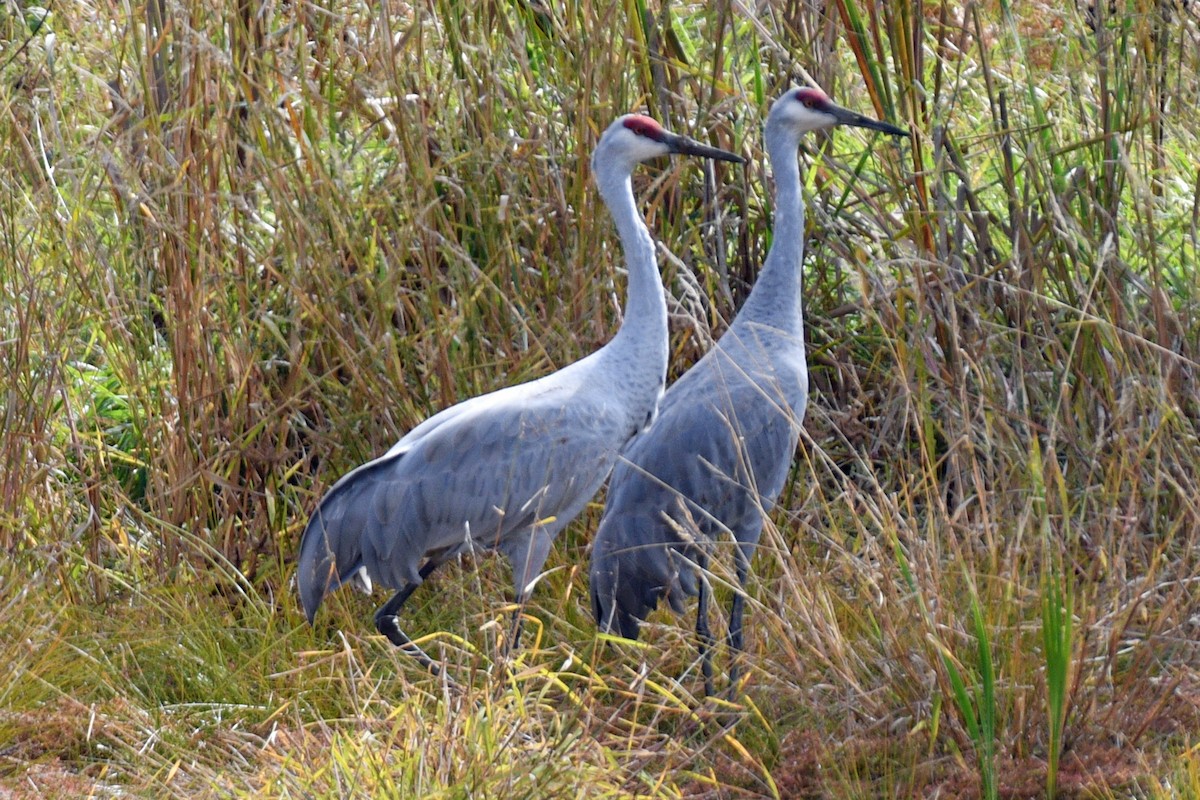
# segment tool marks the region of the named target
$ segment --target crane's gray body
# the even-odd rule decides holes
[[[764,140],[777,185],[772,246],[750,296],[718,344],[666,392],[656,421],[630,444],[614,468],[605,509],[593,546],[590,576],[593,610],[602,631],[618,630],[625,638],[637,638],[640,624],[664,597],[679,613],[687,596],[701,596],[697,625],[705,658],[706,692],[711,688],[703,570],[720,540],[729,541],[739,580],[744,582],[752,552],[761,535],[765,514],[772,508],[787,480],[807,403],[808,385],[801,300],[801,273],[804,245],[804,214],[798,156],[800,137],[808,131],[845,123],[901,135],[904,131],[841,109],[816,89],[797,89],[786,94],[773,104],[766,122]],[[742,595],[737,594],[730,617],[730,643],[740,649]]]
[[[499,549],[514,566],[514,584],[521,595],[541,569],[555,535],[580,512],[607,477],[621,447],[645,423],[661,392],[666,352],[646,354],[662,368],[608,383],[610,390],[602,395],[587,391],[600,377],[612,374],[611,354],[598,353],[542,379],[477,397],[447,409],[414,428],[383,456],[348,473],[325,495],[304,533],[299,560],[301,600],[311,620],[325,594],[362,570],[371,581],[391,588],[420,583],[419,569],[427,558],[443,561],[468,548]]]
[[[678,612],[687,596],[701,592],[699,566],[707,563],[707,553],[723,535],[740,547],[747,560],[761,533],[764,515],[773,505],[787,478],[807,400],[808,383],[800,297],[804,226],[798,160],[799,135],[769,115],[766,139],[778,186],[773,244],[755,286],[732,324],[713,349],[666,392],[654,425],[630,444],[614,470],[601,523],[594,542],[590,574],[593,608],[602,630],[618,629],[625,638],[636,638],[640,622],[665,597]]]
[[[800,330],[782,330],[740,319],[720,340],[718,345],[667,391],[653,426],[631,443],[614,469],[604,515],[594,543],[591,571],[591,588],[597,618],[603,629],[616,629],[626,638],[637,638],[639,622],[665,597],[678,612],[686,596],[699,594],[697,565],[717,541],[736,542],[747,558],[761,535],[764,514],[770,510],[786,482],[807,398],[808,379]]]
[[[740,157],[667,132],[647,116],[629,115],[617,119],[603,134],[591,159],[596,183],[618,229],[628,268],[626,318],[614,338],[598,351],[543,378],[464,401],[417,425],[384,455],[346,474],[323,497],[302,535],[297,571],[299,594],[310,623],[325,595],[356,576],[400,591],[376,613],[376,625],[388,638],[434,668],[433,662],[400,631],[394,616],[415,588],[437,566],[467,548],[497,549],[511,561],[518,600],[525,600],[547,557],[554,537],[584,508],[608,475],[621,449],[653,417],[665,383],[668,341],[666,304],[652,239],[633,198],[631,173],[639,162],[674,152],[740,162]]]

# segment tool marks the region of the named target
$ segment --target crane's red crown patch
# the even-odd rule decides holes
[[[624,126],[636,134],[649,138],[656,141],[660,141],[664,137],[665,132],[661,125],[656,121],[648,116],[638,114],[628,115],[624,122]]]

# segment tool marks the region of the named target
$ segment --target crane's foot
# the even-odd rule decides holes
[[[441,665],[430,657],[404,633],[400,629],[398,623],[398,617],[394,615],[377,615],[375,620],[377,629],[384,635],[396,646],[419,663],[431,674],[436,677],[441,675],[443,671]]]

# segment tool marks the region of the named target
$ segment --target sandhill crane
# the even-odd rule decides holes
[[[705,574],[717,540],[730,536],[737,578],[743,590],[752,553],[760,536],[764,517],[777,499],[790,468],[806,406],[808,386],[801,302],[801,271],[804,242],[804,214],[798,155],[802,134],[843,124],[907,136],[906,130],[840,108],[818,89],[801,88],[788,91],[771,106],[765,125],[765,145],[777,186],[772,244],[754,288],[735,319],[718,343],[666,392],[654,423],[627,446],[612,473],[605,508],[593,546],[590,577],[593,611],[601,630],[636,640],[640,624],[664,596],[678,614],[687,596],[699,596],[697,629],[706,693],[712,695],[711,650],[713,642],[707,619],[708,591]],[[731,684],[737,687],[737,656],[742,646],[743,591],[736,591],[732,603],[727,640],[736,660],[730,670]]]
[[[440,668],[400,630],[397,614],[410,595],[438,566],[469,548],[498,550],[511,561],[518,602],[524,602],[534,586],[555,536],[582,510],[607,477],[621,448],[652,419],[665,384],[668,343],[667,312],[653,241],[635,203],[630,175],[639,162],[674,153],[742,163],[741,157],[669,132],[648,116],[624,115],[612,123],[596,146],[591,162],[598,188],[613,217],[629,267],[625,320],[612,340],[596,352],[545,377],[467,400],[444,410],[413,428],[382,456],[346,474],[324,495],[302,534],[297,570],[300,599],[310,624],[325,594],[352,579],[399,589],[374,615],[378,630],[436,674]]]

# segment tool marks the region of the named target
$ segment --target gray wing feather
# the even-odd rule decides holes
[[[348,580],[362,567],[361,534],[378,524],[372,501],[379,489],[387,481],[379,474],[387,469],[392,457],[373,461],[344,476],[324,497],[311,517],[302,535],[297,572],[299,591],[306,616],[311,623],[324,596]]]

